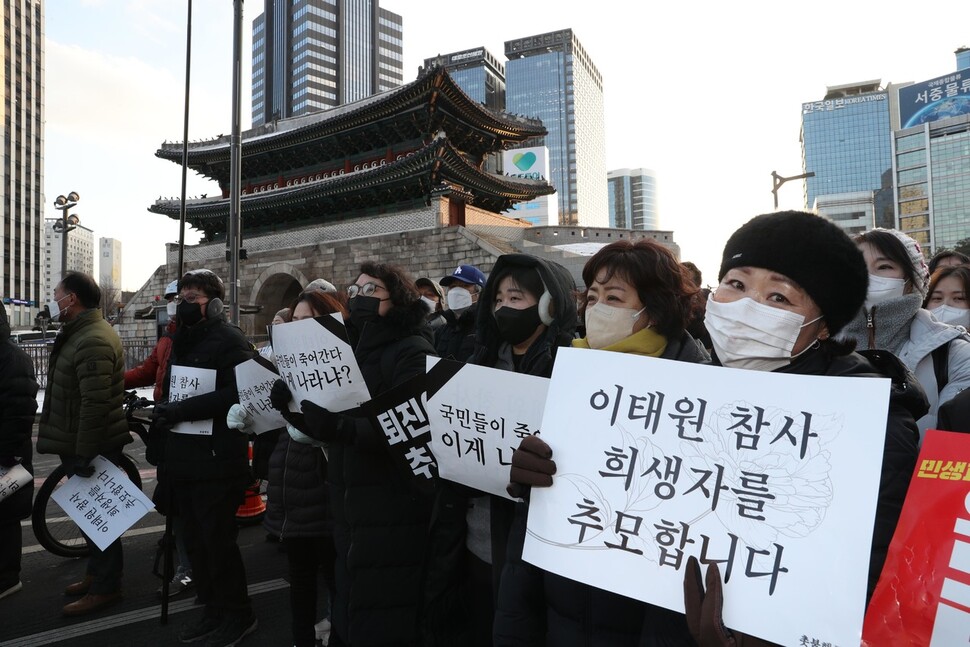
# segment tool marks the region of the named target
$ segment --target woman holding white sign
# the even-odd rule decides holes
[[[379,435],[367,419],[325,410],[306,399],[301,404],[304,433],[328,446],[328,479],[333,515],[336,552],[335,578],[336,590],[332,606],[332,628],[340,642],[331,637],[331,644],[413,644],[416,640],[418,612],[424,575],[427,534],[431,511],[431,500],[417,491],[392,459],[387,440]],[[347,328],[356,359],[370,393],[376,396],[425,372],[426,357],[434,354],[431,332],[425,322],[429,310],[409,276],[399,268],[382,263],[364,262],[355,283],[348,287],[350,317]],[[274,387],[274,407],[285,405],[278,392],[287,388],[281,380]]]
[[[572,341],[574,347],[642,355],[695,363],[709,360],[706,351],[684,330],[692,315],[692,302],[697,290],[686,271],[668,250],[650,239],[637,241],[619,240],[604,247],[587,262],[582,273],[587,290],[580,308],[586,324],[586,337]],[[509,541],[509,559],[503,572],[495,623],[496,645],[551,645],[594,644],[608,634],[611,645],[689,644],[690,638],[682,615],[556,575],[522,561],[521,556],[525,532],[525,511],[519,510]],[[522,485],[550,486],[555,472],[551,448],[536,436],[525,438],[513,455],[510,493],[524,494]]]

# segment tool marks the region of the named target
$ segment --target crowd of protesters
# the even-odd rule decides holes
[[[233,646],[257,629],[256,611],[248,598],[234,515],[253,473],[269,482],[265,528],[287,553],[293,645],[319,645],[322,619],[328,645],[768,645],[725,627],[720,617],[720,578],[704,578],[695,558],[685,568],[684,615],[546,572],[522,559],[530,488],[550,487],[556,480],[555,448],[538,436],[527,436],[512,455],[509,490],[518,503],[440,479],[430,493],[411,488],[392,460],[386,441],[366,420],[294,400],[284,381],[274,384],[271,401],[287,421],[285,428],[258,436],[252,469],[248,455],[250,417],[238,404],[233,367],[258,354],[273,362],[272,343],[257,351],[224,315],[222,281],[210,270],[193,270],[165,290],[173,320],[147,364],[123,375],[120,345],[98,310],[99,292],[90,277],[70,272],[57,287],[51,313],[64,323],[54,346],[37,450],[59,455],[70,474],[88,474],[93,456],[115,457],[129,437],[120,414],[123,386],[156,385],[152,448],[158,463],[160,509],[179,518],[176,535],[183,544],[176,580],[195,589],[205,614],[179,629],[179,641]],[[869,597],[881,572],[926,428],[970,431],[970,301],[970,258],[950,251],[926,263],[919,243],[897,230],[876,229],[851,238],[828,220],[803,212],[779,212],[756,217],[732,234],[724,248],[715,290],[704,289],[699,271],[653,240],[620,240],[602,247],[585,265],[580,287],[559,263],[524,254],[500,255],[489,274],[465,263],[446,276],[413,278],[402,268],[379,262],[363,263],[354,281],[340,290],[327,280],[316,280],[274,317],[273,325],[339,312],[370,394],[377,396],[424,372],[429,355],[540,377],[551,376],[558,349],[567,346],[758,371],[820,376],[889,377],[894,382],[886,422],[869,572]],[[29,429],[36,386],[30,365],[17,357],[5,319],[0,320],[0,466],[30,465]],[[121,599],[121,541],[93,552],[84,578],[65,593],[83,597],[63,608],[66,615],[91,614]],[[19,590],[19,521],[30,510],[22,495],[0,503],[0,598]],[[215,370],[214,391],[176,401],[168,393],[172,365]],[[170,433],[175,424],[213,418],[211,436]]]

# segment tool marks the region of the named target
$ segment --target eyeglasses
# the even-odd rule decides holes
[[[181,303],[186,302],[192,304],[197,303],[201,300],[208,301],[208,297],[203,294],[191,293],[184,295],[177,295],[174,297],[174,301],[177,305]]]
[[[384,287],[371,282],[360,285],[354,284],[347,287],[346,291],[349,298],[353,299],[359,295],[367,297],[371,297],[378,288],[385,291],[388,290]]]

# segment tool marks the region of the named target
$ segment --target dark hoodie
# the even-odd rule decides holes
[[[351,443],[335,442],[329,445],[328,481],[334,526],[333,531],[337,557],[335,567],[336,594],[332,604],[332,620],[335,630],[344,641],[352,645],[409,644],[414,643],[425,567],[425,549],[432,502],[411,486],[392,459],[386,442],[365,419],[348,418],[353,438]],[[371,395],[376,396],[424,372],[428,355],[434,355],[431,332],[425,322],[429,310],[423,302],[417,301],[404,306],[395,306],[386,315],[367,322],[359,332],[348,326],[354,353]]]
[[[32,427],[37,406],[36,397],[38,386],[35,378],[33,365],[27,354],[10,339],[10,328],[5,310],[0,306],[0,458],[17,457],[28,471],[33,472],[31,463],[32,453],[31,439]],[[33,492],[33,481],[0,503],[0,521],[17,521],[29,517]]]
[[[491,564],[494,593],[498,590],[499,579],[506,561],[506,548],[516,506],[507,500],[442,481],[437,493],[431,531],[431,558],[423,619],[422,644],[438,646],[479,644],[481,637],[472,635],[474,628],[469,617],[476,612],[468,607],[474,600],[466,588],[473,584],[466,578],[466,515],[471,497],[476,506],[487,506],[491,539]],[[557,348],[571,344],[578,320],[573,279],[567,270],[557,263],[525,254],[510,254],[499,257],[491,272],[490,277],[499,277],[507,268],[516,266],[536,269],[551,298],[553,321],[522,357],[517,367],[513,365],[510,346],[500,338],[493,311],[498,282],[490,278],[480,295],[476,326],[476,348],[468,363],[550,378]]]

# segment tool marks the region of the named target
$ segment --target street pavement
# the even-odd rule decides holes
[[[123,601],[91,616],[68,618],[61,615],[63,605],[75,599],[63,597],[64,587],[83,578],[86,559],[62,558],[49,553],[37,543],[28,519],[22,523],[23,548],[22,591],[0,601],[0,647],[30,647],[44,645],[87,647],[178,645],[177,632],[181,624],[201,617],[203,608],[195,605],[193,589],[171,600],[167,625],[160,624],[160,600],[156,592],[162,582],[152,574],[157,544],[164,529],[164,517],[152,511],[123,536],[124,556]],[[246,568],[249,592],[259,623],[259,629],[240,643],[245,647],[282,647],[292,644],[289,617],[289,590],[286,560],[277,543],[268,542],[261,525],[241,527],[238,541]],[[125,449],[140,469],[144,491],[150,496],[155,486],[155,469],[144,460],[144,445],[137,439]],[[34,454],[35,491],[59,462],[55,456]]]

